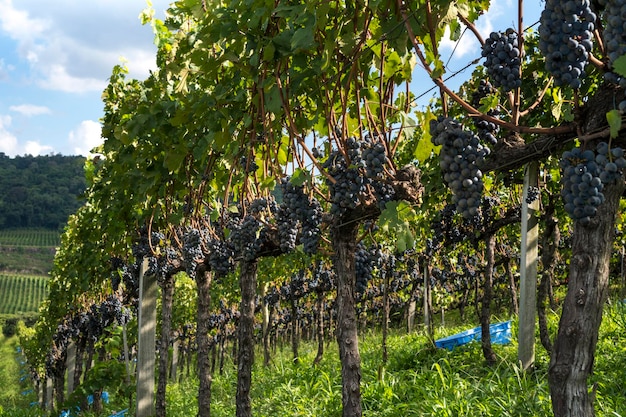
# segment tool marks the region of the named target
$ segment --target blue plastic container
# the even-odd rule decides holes
[[[473,341],[481,341],[482,337],[481,330],[481,326],[458,333],[435,341],[435,345],[439,348],[444,348],[450,350],[457,346],[467,344]],[[507,321],[505,322],[491,324],[490,327],[491,342],[494,344],[506,344],[511,342],[511,321]]]

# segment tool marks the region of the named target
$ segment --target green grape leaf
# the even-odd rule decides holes
[[[626,77],[626,55],[621,55],[621,56],[614,61],[613,60],[612,66],[613,70],[618,74],[623,77]]]
[[[613,138],[617,137],[622,124],[620,110],[614,109],[606,113],[606,117],[610,128],[610,137]]]
[[[295,186],[302,186],[303,184],[311,179],[311,176],[309,172],[301,168],[296,168],[298,169],[295,169],[293,174],[291,177],[290,182]]]
[[[379,218],[379,226],[383,232],[396,237],[396,248],[400,251],[404,251],[415,246],[415,238],[409,220],[415,217],[415,212],[411,205],[405,201],[392,201],[387,203]]]

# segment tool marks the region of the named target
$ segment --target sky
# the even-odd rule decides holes
[[[139,15],[147,6],[146,0],[0,0],[0,152],[12,157],[19,155],[44,155],[55,154],[87,156],[91,150],[102,142],[99,119],[103,116],[102,94],[114,65],[126,63],[131,78],[145,79],[151,69],[155,69],[156,48],[153,43],[154,37],[150,27],[141,25]],[[502,30],[516,25],[516,0],[494,0],[490,12],[479,20],[477,26],[482,35],[486,36],[493,30]],[[467,33],[457,45],[447,41],[441,49],[442,55],[453,55],[447,66],[450,73],[458,70],[480,55],[479,44]],[[525,25],[530,25],[538,19],[540,11],[536,1],[527,2],[532,4],[525,13]],[[163,19],[170,0],[151,0],[157,18]],[[432,84],[426,79],[418,79],[414,82],[416,94],[426,93]],[[459,82],[471,74],[469,70],[454,79]]]
[[[0,151],[9,156],[58,154],[86,156],[91,149],[101,143],[99,119],[104,115],[101,96],[113,67],[126,61],[132,78],[145,79],[155,66],[156,48],[153,43],[154,37],[150,26],[142,26],[138,16],[147,6],[145,0],[0,0]],[[157,17],[163,18],[169,0],[152,0]]]

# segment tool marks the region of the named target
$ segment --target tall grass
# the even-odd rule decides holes
[[[389,363],[383,367],[381,361],[380,335],[371,331],[361,341],[363,415],[367,417],[452,416],[490,416],[499,417],[552,416],[547,374],[549,356],[537,341],[535,369],[527,372],[521,370],[517,361],[517,345],[514,341],[508,346],[494,345],[499,360],[495,366],[486,366],[479,343],[458,347],[451,351],[434,348],[431,341],[422,334],[394,334],[389,339]],[[276,355],[271,365],[266,368],[257,364],[254,370],[252,387],[253,415],[261,417],[287,416],[328,417],[341,416],[341,392],[340,369],[336,346],[331,342],[324,359],[318,367],[311,366],[315,353],[315,346],[306,344],[303,348],[299,366],[292,362],[288,348]],[[615,308],[611,307],[603,323],[593,379],[590,383],[595,383],[597,417],[626,415],[626,327],[617,323]],[[232,367],[223,374],[214,376],[212,400],[212,417],[231,416],[235,414],[234,396],[236,375]],[[179,417],[194,415],[197,411],[195,400],[196,380],[189,380],[179,384],[170,385],[168,391],[168,416]],[[438,329],[437,337],[442,337],[467,329],[461,327]],[[551,328],[556,328],[557,316],[552,316]]]
[[[20,378],[25,375],[25,370],[21,368],[17,352],[18,338],[16,337],[6,338],[0,334],[0,388],[0,409],[4,409],[6,413],[10,410],[16,410],[28,408],[28,403],[27,395],[30,394],[28,385],[23,379],[20,383]],[[12,414],[5,414],[8,416]]]
[[[426,336],[418,333],[408,334],[397,332],[389,337],[389,362],[382,367],[381,338],[379,332],[369,331],[359,340],[362,359],[362,398],[365,417],[470,416],[552,416],[547,375],[549,357],[537,341],[535,369],[527,372],[522,371],[517,364],[517,346],[514,341],[509,345],[494,345],[499,360],[495,366],[486,366],[479,343],[474,343],[449,351],[435,348]],[[252,392],[253,416],[259,417],[341,417],[341,387],[340,366],[335,342],[329,341],[323,361],[316,368],[311,365],[316,353],[316,345],[307,343],[301,345],[300,364],[294,364],[289,347],[277,351],[270,366],[263,368],[260,351],[253,373]],[[589,386],[596,391],[596,409],[598,417],[626,417],[626,305],[608,306],[601,330],[593,377]],[[214,375],[212,390],[212,417],[232,417],[235,413],[236,366],[227,361],[223,373]],[[184,417],[197,415],[197,380],[192,376],[182,382],[169,384],[167,394],[167,417]],[[436,329],[436,338],[453,334],[472,326]],[[114,398],[107,410],[126,408],[123,398]],[[20,410],[20,414],[10,414],[5,406],[5,416],[37,416],[37,411]],[[554,329],[558,318],[553,314],[550,325]]]

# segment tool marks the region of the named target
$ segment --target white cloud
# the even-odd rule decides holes
[[[44,33],[50,27],[50,22],[43,19],[34,19],[30,17],[28,12],[23,10],[19,10],[14,7],[11,0],[0,0],[0,8],[4,11],[0,15],[0,27],[14,39],[24,42],[32,39]]]
[[[0,115],[0,151],[10,156],[14,156],[17,155],[18,142],[16,137],[7,129],[11,122],[11,117],[7,115]]]
[[[61,65],[53,65],[44,72],[45,78],[40,81],[39,85],[46,89],[54,90],[73,93],[80,93],[90,91],[102,91],[106,85],[105,79],[100,80],[96,78],[82,77],[75,77],[67,73],[66,68]]]
[[[21,60],[29,65],[30,71],[24,78],[46,89],[74,93],[102,91],[114,65],[119,64],[121,55],[127,60],[131,77],[142,79],[147,77],[149,69],[155,69],[155,47],[152,42],[154,37],[149,26],[141,26],[138,16],[140,11],[147,6],[144,1],[113,0],[57,0],[43,3],[39,0],[0,0],[0,36],[4,34],[16,42],[16,50]],[[169,5],[169,0],[154,0],[154,6],[158,16]],[[0,65],[0,78],[3,69]]]
[[[0,151],[11,157],[14,157],[18,155],[25,155],[27,154],[35,156],[40,155],[46,155],[53,152],[53,146],[43,145],[35,141],[27,141],[23,147],[17,137],[11,132],[9,128],[12,122],[12,118],[7,115],[0,115]]]
[[[74,155],[80,155],[87,156],[93,148],[102,144],[104,140],[101,136],[101,127],[100,123],[90,120],[84,120],[80,125],[70,132],[68,140],[74,151]]]
[[[27,141],[26,145],[24,146],[25,154],[36,156],[39,155],[45,155],[50,154],[53,150],[52,146],[42,145],[38,142],[32,141]]]
[[[48,107],[29,104],[25,104],[21,105],[11,106],[9,108],[10,110],[21,114],[28,117],[51,113],[51,111]]]
[[[470,30],[466,30],[462,37],[457,41],[453,41],[449,39],[449,30],[447,29],[440,45],[440,51],[445,51],[449,54],[453,54],[453,58],[461,58],[469,55],[473,58],[480,57],[480,44],[474,35]],[[484,39],[488,37],[491,32],[494,31],[494,22],[499,20],[509,11],[516,10],[511,0],[506,1],[492,2],[490,8],[486,13],[479,17],[475,23],[476,29]],[[496,29],[504,31],[506,27]]]

